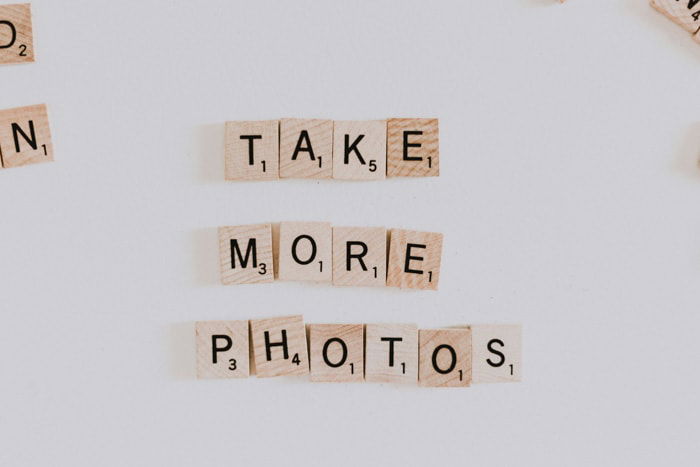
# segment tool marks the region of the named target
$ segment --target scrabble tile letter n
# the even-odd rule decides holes
[[[53,151],[46,106],[41,104],[33,106],[4,110],[0,110],[0,162],[4,168],[17,167],[37,163],[53,161]]]
[[[366,351],[366,357],[365,380],[370,382],[416,383],[418,375],[418,330],[415,324],[367,324],[365,329]]]
[[[329,120],[307,119],[282,119],[280,123],[280,178],[315,178],[319,179],[332,177],[333,122]]]
[[[225,129],[225,180],[275,180],[279,178],[279,121],[256,121],[226,122]]]
[[[255,320],[251,320],[251,333],[253,344],[254,360],[258,377],[270,377],[284,375],[295,375],[308,374],[309,370],[306,335],[303,319],[301,315]]]
[[[362,324],[313,324],[309,326],[310,354],[310,376],[312,382],[363,382],[364,337]]]
[[[318,222],[282,222],[280,226],[279,257],[279,280],[302,281],[330,282],[332,278],[332,228],[330,223]]]
[[[426,177],[439,176],[439,136],[437,119],[389,119],[387,126],[387,177]]]
[[[219,227],[220,262],[221,268],[221,280],[224,285],[251,283],[265,283],[274,281],[274,271],[271,228],[270,224],[253,225],[228,227]]]
[[[419,382],[421,386],[444,387],[465,387],[470,385],[472,373],[471,340],[471,331],[468,327],[463,329],[451,329],[419,330]]]
[[[420,232],[395,229],[391,231],[389,261],[387,285],[396,287],[407,288],[437,290],[439,281],[443,236],[439,233]]]
[[[473,357],[473,383],[481,383],[516,382],[521,380],[522,331],[520,325],[472,325]]]
[[[30,4],[15,4],[11,5],[0,5],[0,64],[4,64],[30,62],[34,62],[33,31],[32,32],[31,9]]]
[[[197,352],[197,378],[244,378],[249,376],[249,344],[248,321],[212,321],[208,322],[199,322],[195,324]]]

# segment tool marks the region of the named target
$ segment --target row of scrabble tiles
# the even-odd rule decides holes
[[[276,180],[280,178],[297,178],[363,180],[379,180],[387,177],[430,177],[439,175],[439,132],[437,119],[403,118],[394,118],[386,120],[354,121],[339,121],[316,119],[287,119],[264,121],[245,121],[225,122],[225,179],[230,180]]]
[[[305,324],[301,315],[253,320],[196,322],[195,326],[198,378],[245,378],[255,373],[259,377],[271,377],[284,375],[310,375],[311,382],[379,382],[408,383],[431,387],[465,387],[473,383],[514,382],[521,380],[521,325],[475,325],[457,328],[433,329],[418,329],[415,324]]]
[[[13,4],[9,5],[0,5],[0,64],[35,62],[31,7],[30,4]]]
[[[650,4],[658,11],[666,16],[685,30],[693,35],[694,40],[700,43],[700,2],[696,0],[650,0]]]
[[[53,161],[53,148],[46,104],[0,110],[0,168],[7,168],[18,167],[37,163]]]
[[[339,286],[389,286],[405,288],[437,290],[439,283],[443,236],[439,233],[394,229],[388,230],[383,227],[335,227],[326,222],[283,222],[278,224],[264,224],[218,227],[219,240],[221,279],[223,285],[271,282],[275,280],[329,282]]]

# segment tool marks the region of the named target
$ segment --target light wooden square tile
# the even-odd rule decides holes
[[[387,230],[382,227],[333,227],[333,284],[337,286],[386,286],[387,240]]]
[[[224,285],[252,283],[265,283],[274,281],[274,265],[273,260],[271,224],[258,224],[256,225],[234,226],[226,226],[218,228],[220,253],[221,280]]]
[[[439,176],[439,136],[438,119],[433,119],[396,118],[387,120],[387,177],[426,177]]]
[[[688,0],[651,0],[651,5],[670,19],[687,31],[694,34],[700,31],[700,2],[694,3]]]
[[[249,363],[250,355],[248,321],[215,321],[199,322],[195,323],[197,358],[197,378],[247,378],[250,373]]]
[[[416,324],[398,324],[386,323],[384,324],[367,324],[365,328],[366,357],[365,378],[367,382],[417,383],[418,375],[418,330]]]
[[[351,180],[380,180],[386,178],[386,157],[387,151],[386,146],[387,124],[385,119],[380,121],[335,121],[333,135],[333,178]]]
[[[471,332],[469,328],[462,329],[440,329],[428,330],[420,329],[419,334],[419,382],[420,386],[443,387],[465,387],[470,385],[472,377]]]
[[[281,119],[280,124],[280,178],[311,178],[320,179],[332,177],[333,124],[332,120],[310,119]]]
[[[310,378],[312,382],[363,382],[364,341],[362,324],[312,324],[308,326],[310,354]]]
[[[279,178],[279,120],[270,121],[247,121],[225,122],[225,180],[275,180]]]
[[[35,61],[33,38],[31,4],[22,4],[0,5],[0,64],[22,63]]]
[[[287,281],[303,281],[330,282],[332,278],[332,228],[330,223],[320,222],[281,222],[280,227],[279,279]]]
[[[518,325],[472,325],[472,349],[473,383],[493,383],[521,381],[522,351],[522,327]]]
[[[402,288],[437,290],[439,282],[442,250],[443,235],[439,233],[421,232],[405,230],[393,229],[390,234],[389,262],[387,280],[387,285]]]
[[[17,167],[37,163],[53,161],[53,149],[46,106],[42,104],[4,110],[0,110],[0,164],[5,168]]]
[[[270,377],[284,375],[294,375],[309,374],[306,334],[302,315],[294,315],[274,318],[254,320],[250,322],[253,345],[254,361],[258,377]]]

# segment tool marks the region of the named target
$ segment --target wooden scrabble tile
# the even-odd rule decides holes
[[[320,222],[281,222],[280,227],[279,280],[291,280],[325,282],[330,282],[332,278],[332,228],[330,223]]]
[[[465,387],[470,385],[472,377],[471,331],[468,327],[463,329],[447,329],[419,330],[419,382],[420,386],[443,387]]]
[[[0,64],[35,62],[34,52],[32,24],[31,6],[27,4],[0,5]]]
[[[700,32],[700,2],[693,0],[651,0],[650,4],[658,11],[666,16],[687,31],[694,34]]]
[[[308,326],[309,338],[310,378],[312,382],[363,382],[364,341],[362,324],[313,324]]]
[[[472,335],[472,353],[473,383],[479,383],[517,382],[521,381],[522,329],[521,325],[471,325]]]
[[[421,119],[402,118],[398,119],[388,119],[387,124],[387,177],[422,177],[439,176],[439,135],[437,119]]]
[[[270,377],[284,375],[292,375],[309,374],[306,334],[302,315],[294,315],[274,318],[254,320],[250,322],[253,345],[254,360],[258,377]]]
[[[351,227],[333,227],[333,285],[360,286],[386,286],[387,239],[387,230],[382,227],[373,228]]]
[[[379,180],[386,178],[386,144],[387,124],[385,119],[380,121],[335,121],[333,133],[333,179],[359,180]]]
[[[4,168],[17,167],[37,163],[53,161],[53,150],[46,106],[44,104],[4,110],[0,110],[0,163]]]
[[[280,123],[280,178],[315,178],[319,179],[332,177],[333,124],[332,120],[308,119],[282,119]]]
[[[259,283],[272,282],[274,278],[271,225],[267,224],[219,227],[218,231],[219,235],[221,275],[221,280],[224,285],[251,283]]]
[[[248,320],[243,321],[219,321],[197,322],[195,326],[197,354],[197,378],[246,378],[250,375],[249,362],[250,357],[249,350],[249,343]]]
[[[439,233],[434,233],[392,229],[390,235],[389,262],[387,280],[387,286],[407,288],[437,290],[439,281],[443,235]]]
[[[275,180],[279,178],[279,121],[274,120],[270,121],[249,121],[225,122],[225,180]]]
[[[366,355],[365,374],[366,382],[416,383],[418,378],[418,330],[415,324],[367,324],[365,328]]]

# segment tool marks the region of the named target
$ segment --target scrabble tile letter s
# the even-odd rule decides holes
[[[419,330],[419,381],[421,386],[444,387],[465,387],[470,385],[472,377],[471,331],[468,327],[464,329],[451,329]]]
[[[437,119],[418,119],[403,118],[399,119],[389,119],[387,123],[387,177],[426,177],[439,176],[439,132]]]
[[[0,5],[0,64],[4,64],[30,62],[34,62],[33,32],[32,29],[31,8],[30,4],[15,4],[11,5]]]
[[[313,178],[320,179],[332,177],[333,121],[329,120],[309,119],[282,119],[280,123],[280,178]]]
[[[310,376],[312,382],[359,382],[363,381],[364,340],[363,325],[359,324],[313,324],[308,326],[310,345]]]
[[[279,121],[254,121],[226,122],[225,129],[225,180],[275,180],[279,178]]]
[[[251,320],[251,334],[253,342],[254,360],[258,377],[270,377],[284,375],[295,375],[308,374],[309,370],[307,351],[306,333],[302,315],[295,315],[275,318],[255,320]]]
[[[244,378],[249,376],[249,344],[248,321],[210,321],[195,323],[197,354],[197,378]]]
[[[439,282],[443,234],[393,229],[391,230],[389,262],[387,285],[397,287],[406,288],[437,290]]]
[[[224,285],[251,283],[265,283],[274,281],[274,272],[271,224],[254,225],[227,227],[218,227],[219,240],[221,275],[221,280]]]
[[[522,330],[521,325],[472,325],[473,379],[474,383],[516,382],[521,380]]]
[[[0,110],[0,163],[4,168],[17,167],[37,163],[53,161],[53,150],[46,106],[44,104],[4,110]]]

